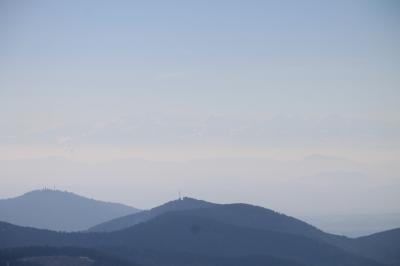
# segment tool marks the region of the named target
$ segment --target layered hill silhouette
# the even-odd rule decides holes
[[[23,226],[28,226],[37,228],[61,231],[76,231],[85,230],[90,227],[99,223],[128,214],[137,212],[138,210],[132,207],[117,203],[104,202],[87,198],[68,192],[57,190],[43,189],[29,192],[14,198],[0,200],[0,220]]]
[[[242,203],[236,204],[216,204],[189,198],[185,198],[181,200],[172,201],[151,210],[115,219],[109,222],[103,224],[105,231],[112,231],[130,227],[139,223],[148,221],[162,214],[178,210],[182,210],[178,213],[200,218],[205,218],[227,224],[254,229],[299,235],[343,249],[359,255],[394,265],[394,261],[400,262],[400,257],[395,254],[400,254],[399,244],[400,236],[396,234],[397,230],[392,230],[369,236],[354,239],[342,236],[327,233],[307,223],[295,218],[265,208]],[[381,234],[385,236],[382,244],[381,242],[369,239],[377,239]],[[118,223],[118,227],[110,227],[120,221],[125,223]],[[393,250],[388,254],[387,250]],[[375,250],[375,252],[370,251]]]
[[[108,221],[89,228],[89,231],[94,232],[109,232],[124,229],[142,222],[145,222],[161,214],[166,213],[172,211],[176,211],[196,209],[218,206],[218,204],[208,202],[187,197],[182,197],[184,198],[171,201],[151,209],[131,214]]]
[[[284,259],[306,265],[380,265],[379,263],[348,253],[337,247],[299,235],[273,231],[256,229],[219,222],[215,220],[194,215],[189,215],[184,212],[175,212],[161,215],[149,221],[125,230],[115,232],[114,235],[119,235],[119,239],[126,237],[125,242],[127,246],[135,246],[152,250],[175,251],[215,256],[234,257],[244,257],[256,254]]]
[[[91,250],[101,259],[116,258],[131,265],[179,265],[207,266],[232,265],[249,265],[304,266],[308,265],[329,266],[387,266],[400,265],[400,229],[391,230],[368,236],[357,238],[349,238],[326,233],[311,225],[300,220],[265,208],[244,204],[216,204],[190,198],[184,198],[169,202],[153,209],[121,217],[102,224],[103,229],[79,232],[59,232],[19,226],[0,221],[0,249],[6,249],[5,254],[16,254],[17,261],[25,256],[21,250],[33,249],[34,256],[42,256],[44,247],[50,259],[65,259],[80,262],[79,258],[71,258],[69,248],[86,251]]]
[[[389,265],[400,265],[400,228],[390,230],[354,239],[352,238],[349,250],[353,252],[361,255],[365,257],[372,258],[379,261],[383,262]]]
[[[383,265],[373,260],[361,257],[325,243],[313,240],[309,238],[297,235],[268,231],[236,226],[222,223],[212,220],[176,212],[161,215],[149,221],[127,229],[110,233],[63,233],[17,226],[5,223],[0,224],[0,248],[35,246],[54,246],[59,247],[72,246],[98,249],[135,262],[143,263],[153,258],[162,261],[163,257],[169,255],[170,259],[176,263],[171,256],[175,256],[179,262],[181,254],[191,255],[186,259],[191,263],[195,263],[197,257],[210,257],[227,259],[244,258],[255,256],[264,256],[263,260],[275,259],[287,262],[290,264],[331,266],[338,265],[351,265],[376,266]],[[143,251],[149,255],[143,259]]]
[[[143,211],[117,218],[95,226],[89,229],[90,232],[110,232],[125,229],[130,227],[150,220],[153,218],[166,213],[176,211],[183,211],[189,215],[212,219],[224,223],[257,229],[289,233],[301,235],[320,240],[335,241],[339,242],[345,237],[342,237],[326,233],[313,226],[298,219],[265,208],[242,203],[234,204],[218,204],[186,197],[180,199],[171,201],[150,210]]]

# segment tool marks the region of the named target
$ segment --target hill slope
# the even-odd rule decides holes
[[[211,207],[218,206],[218,204],[208,202],[191,198],[185,197],[184,198],[168,202],[164,204],[154,208],[114,219],[97,225],[90,228],[89,227],[89,231],[94,232],[108,232],[120,230],[124,229],[142,222],[145,222],[157,216],[165,213],[171,211],[175,211],[197,209],[206,208]]]
[[[335,240],[343,238],[334,235],[328,234],[309,224],[297,219],[265,208],[242,203],[234,204],[217,204],[191,198],[184,198],[180,200],[171,201],[147,211],[144,211],[129,215],[117,218],[90,228],[89,231],[94,232],[110,232],[125,229],[139,223],[144,222],[171,211],[182,211],[189,215],[193,215],[208,218],[228,224],[265,230],[283,232],[301,235],[320,240]]]
[[[184,211],[184,213],[196,216],[212,219],[223,223],[263,230],[282,232],[306,236],[311,238],[320,239],[325,238],[326,233],[311,225],[298,219],[261,207],[240,203],[235,204],[228,204],[218,205],[208,208]]]
[[[32,266],[66,266],[70,265],[79,266],[136,266],[137,264],[108,255],[96,250],[81,248],[61,247],[25,247],[23,248],[13,248],[0,250],[0,265],[3,266]]]
[[[93,225],[124,215],[137,212],[137,209],[125,205],[94,200],[83,197],[72,193],[55,190],[44,189],[32,191],[15,198],[0,200],[0,220],[23,226],[28,226],[45,229],[65,231],[75,231],[84,230]]]
[[[113,233],[119,239],[123,239],[124,246],[147,248],[153,250],[188,253],[192,253],[215,256],[234,257],[242,257],[256,255],[264,255],[288,260],[307,265],[327,265],[331,266],[338,265],[380,265],[379,263],[353,255],[331,245],[302,236],[274,231],[261,230],[222,223],[211,219],[190,215],[180,212],[171,212],[159,216],[145,223],[139,224],[131,228]]]
[[[300,220],[264,208],[243,204],[215,204],[193,199],[186,198],[182,200],[172,201],[144,213],[141,221],[125,229],[111,232],[91,232],[59,233],[51,231],[17,226],[7,223],[0,223],[0,248],[28,246],[54,246],[58,247],[69,246],[93,248],[145,265],[204,265],[240,265],[239,261],[244,265],[277,265],[364,266],[400,265],[400,229],[392,230],[360,238],[354,239],[328,234]],[[126,217],[136,217],[134,214]]]
[[[378,266],[382,265],[371,260],[353,255],[333,246],[301,236],[277,232],[260,230],[226,224],[209,219],[177,212],[171,212],[159,216],[147,222],[136,225],[127,229],[110,233],[60,233],[44,230],[20,227],[5,223],[0,223],[0,248],[37,245],[44,246],[74,246],[100,249],[121,257],[146,263],[160,261],[155,265],[194,265],[202,260],[206,260],[203,265],[217,265],[220,259],[227,262],[239,259],[249,263],[245,265],[270,265],[275,260],[277,265],[309,265],[332,266]],[[167,259],[171,264],[164,264]]]
[[[367,236],[357,238],[352,240],[350,245],[350,249],[354,252],[363,256],[384,262],[391,265],[400,265],[400,228],[396,228],[398,229],[394,229],[378,233]]]

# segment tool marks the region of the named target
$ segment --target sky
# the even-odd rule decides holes
[[[172,197],[181,189],[188,195],[224,202],[240,201],[256,203],[283,211],[297,212],[296,203],[303,202],[305,212],[398,212],[396,201],[400,200],[395,191],[400,189],[399,163],[400,149],[400,4],[395,0],[298,1],[100,1],[0,0],[0,166],[0,197],[11,197],[35,188],[54,186],[109,200],[118,200],[142,208],[147,208]],[[335,201],[338,191],[330,189],[324,201],[316,205],[309,197],[310,187],[310,183],[320,195],[323,187],[352,189],[346,199],[353,199],[359,195],[361,200],[341,210],[342,205]],[[319,159],[309,166],[309,158],[324,158],[331,163],[329,169],[321,169]],[[295,184],[303,185],[298,196],[293,196],[296,190]],[[367,199],[372,188],[376,193],[374,199]],[[107,168],[106,174],[95,169]]]

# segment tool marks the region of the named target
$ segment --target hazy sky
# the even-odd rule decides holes
[[[149,191],[138,197],[130,197],[128,192],[119,198],[117,192],[96,194],[92,178],[79,171],[71,174],[68,164],[64,164],[50,179],[41,179],[42,168],[29,173],[17,172],[31,159],[61,157],[80,162],[104,162],[130,158],[163,161],[180,161],[228,157],[242,158],[234,162],[239,165],[246,164],[249,158],[268,158],[283,160],[299,160],[313,154],[342,157],[371,164],[399,162],[400,152],[400,3],[394,0],[335,1],[56,1],[0,0],[0,161],[19,160],[17,166],[1,171],[2,195],[9,196],[37,186],[55,184],[94,195],[123,200],[134,205],[149,206],[155,202]],[[249,197],[237,197],[245,201],[262,201],[262,196],[251,198],[251,192],[259,184],[278,183],[282,177],[278,174],[266,177],[260,174],[253,183],[247,183],[245,170],[233,190],[215,198],[222,201],[233,200],[241,184],[245,184]],[[150,178],[148,189],[164,182],[164,172],[160,170],[157,174],[145,172],[128,180],[124,185],[136,186],[144,177]],[[390,168],[385,173],[362,183],[388,185],[387,177],[399,181],[398,168]],[[200,187],[219,172],[211,167],[195,182]],[[203,198],[214,195],[209,190],[191,187],[191,193]],[[214,188],[219,191],[234,173],[224,175]],[[114,182],[112,170],[103,182],[105,187]],[[373,176],[377,173],[367,167],[364,174]],[[263,173],[265,164],[252,165]],[[172,193],[179,180],[167,192]],[[186,173],[187,184],[193,181]],[[132,171],[127,164],[123,170]],[[188,172],[196,170],[196,163]],[[293,178],[302,174],[293,172]]]

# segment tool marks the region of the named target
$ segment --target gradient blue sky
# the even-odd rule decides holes
[[[70,189],[91,193],[88,187],[91,181],[84,178],[85,172],[73,173],[81,184],[75,187],[65,182],[69,167],[59,168],[57,173],[65,179],[48,178],[26,183],[26,178],[17,168],[27,163],[24,158],[62,157],[83,162],[137,158],[166,161],[180,161],[221,157],[292,159],[301,160],[308,155],[317,154],[346,158],[371,164],[399,162],[400,154],[400,6],[398,1],[346,0],[342,1],[51,1],[0,0],[0,160],[22,160],[14,170],[6,170],[1,177],[4,194],[21,192],[20,183],[25,182],[24,190],[37,184],[65,186]],[[393,167],[384,172],[398,187],[398,169]],[[143,171],[142,175],[152,180],[151,187],[162,179],[162,170],[159,175]],[[143,201],[142,206],[151,206],[151,202],[139,198],[131,199],[127,190],[123,199],[127,202]],[[260,201],[261,197],[251,198],[252,187],[248,185],[249,198],[243,195],[243,201]],[[213,197],[209,189],[193,193],[200,197]],[[378,171],[366,169],[366,174],[373,176],[385,168],[380,166]],[[205,182],[219,171],[210,172],[204,175]],[[247,181],[238,177],[237,190]],[[129,182],[124,179],[125,185],[139,183],[137,177]],[[260,175],[255,183],[269,184]],[[393,183],[382,181],[381,185],[393,187]],[[232,199],[228,197],[214,198],[222,201]],[[234,162],[246,164],[248,158]],[[257,170],[264,171],[262,162]],[[107,187],[113,179],[102,184]],[[277,208],[286,209],[277,203]]]
[[[399,146],[400,55],[399,4],[394,1],[220,1],[3,1],[0,7],[0,48],[1,144],[9,146],[53,146],[67,140],[77,146],[121,146],[134,148],[138,146],[178,146],[218,145],[228,139],[227,144],[250,147],[290,145],[305,148],[323,144],[328,147],[344,142],[348,145],[360,138],[360,145],[379,146]],[[306,136],[296,137],[295,130]]]

